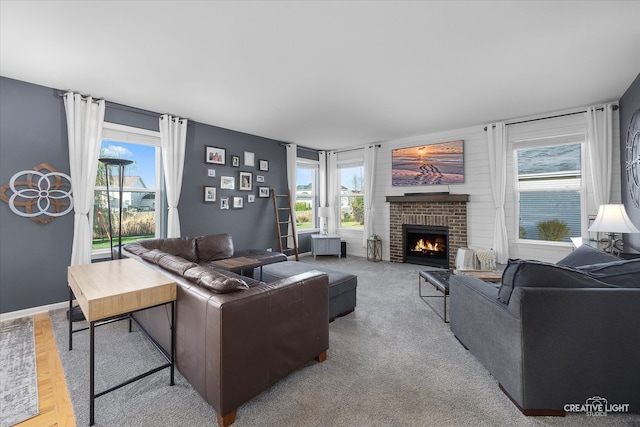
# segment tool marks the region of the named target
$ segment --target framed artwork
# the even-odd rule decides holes
[[[265,182],[265,178],[264,175],[256,175],[256,182],[261,183]]]
[[[240,157],[235,155],[232,155],[231,158],[231,166],[235,167],[239,167],[240,165]]]
[[[235,177],[227,176],[221,176],[220,187],[222,189],[228,189],[232,190],[235,189]]]
[[[221,198],[220,201],[221,202],[220,209],[222,210],[229,209],[229,198]]]
[[[269,169],[269,164],[268,160],[259,160],[259,170],[262,171],[268,171]]]
[[[250,203],[254,203],[255,199],[255,195],[254,194],[251,194],[247,195],[247,202]]]
[[[269,187],[259,187],[259,192],[258,197],[263,198],[267,198],[270,196],[269,191]]]
[[[244,165],[254,167],[255,165],[255,154],[252,152],[246,152],[245,150],[244,155]]]
[[[216,200],[216,188],[211,186],[204,186],[204,202],[215,202]]]
[[[410,186],[447,184],[464,184],[464,147],[463,140],[452,141],[392,150],[392,186]]]
[[[252,173],[250,172],[240,172],[239,175],[240,182],[239,186],[239,190],[244,191],[251,191],[252,189]]]
[[[210,146],[206,146],[205,159],[206,163],[221,164],[225,164],[226,149],[215,147]]]
[[[207,174],[208,177],[214,177],[216,176],[215,169],[208,169]]]
[[[233,207],[234,209],[238,209],[243,208],[243,197],[233,197]]]

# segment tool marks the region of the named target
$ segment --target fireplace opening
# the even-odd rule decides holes
[[[419,225],[403,225],[403,258],[404,262],[430,266],[449,269],[448,231],[448,227]]]

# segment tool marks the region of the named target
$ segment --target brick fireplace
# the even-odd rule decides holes
[[[386,201],[390,203],[390,261],[404,263],[403,229],[408,225],[448,227],[448,242],[449,268],[454,268],[456,255],[459,248],[467,246],[467,209],[468,195],[441,193],[410,193],[403,196],[387,196]]]

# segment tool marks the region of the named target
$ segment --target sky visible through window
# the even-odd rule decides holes
[[[155,171],[155,147],[146,145],[128,143],[110,140],[102,140],[100,157],[118,158],[123,159],[133,160],[135,163],[125,167],[125,176],[140,176],[147,188],[156,188]]]
[[[362,168],[348,168],[346,169],[342,169],[341,178],[341,182],[342,186],[352,189],[354,181],[354,176],[358,176],[360,180],[362,173]],[[297,185],[309,185],[312,181],[312,175],[315,171],[313,169],[303,168],[297,168]]]

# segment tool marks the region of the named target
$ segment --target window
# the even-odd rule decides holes
[[[544,143],[531,148],[521,148],[516,150],[517,183],[516,187],[518,204],[518,235],[520,240],[570,242],[570,236],[581,236],[583,196],[584,192],[582,174],[583,136],[547,138]]]
[[[141,239],[159,236],[160,176],[160,150],[158,133],[135,128],[105,123],[99,158],[116,158],[132,160],[131,164],[124,167],[124,173],[122,203],[122,244]],[[107,166],[99,161],[95,184],[93,218],[93,238],[92,247],[94,254],[104,254],[109,252],[110,244],[109,238],[110,232],[109,225],[111,220],[113,238],[117,240],[119,224],[119,195],[118,166]],[[109,193],[107,195],[106,168],[110,167]]]
[[[296,202],[295,206],[296,222],[296,227],[298,231],[314,229],[319,228],[319,221],[316,214],[316,207],[319,206],[318,194],[319,190],[318,184],[319,180],[319,166],[317,161],[302,159],[298,159],[297,163],[296,184]]]
[[[338,165],[340,180],[340,208],[341,216],[340,223],[342,228],[359,229],[363,229],[364,221],[364,165],[347,164]]]

